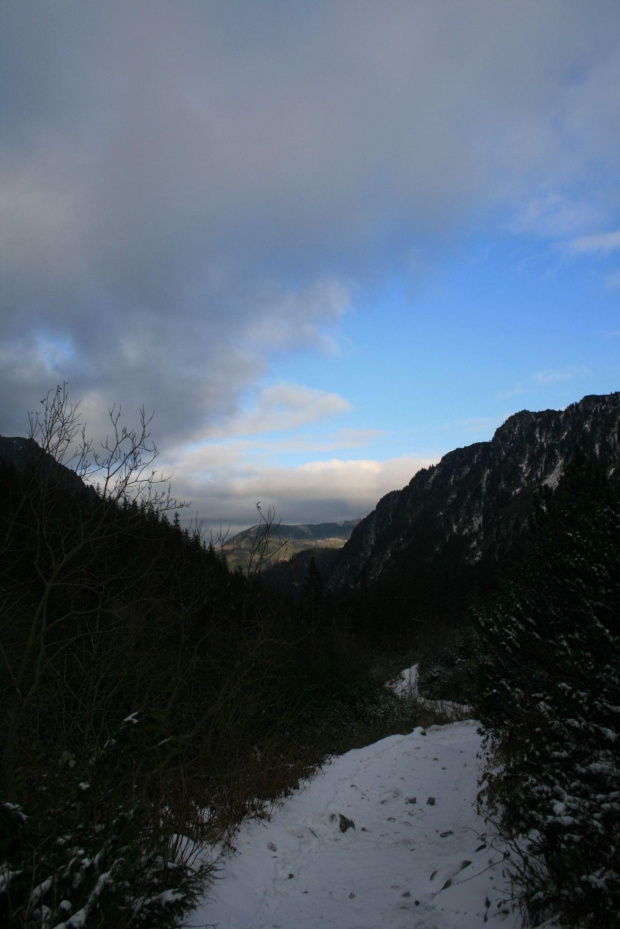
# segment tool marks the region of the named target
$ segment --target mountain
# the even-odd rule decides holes
[[[32,438],[0,436],[0,463],[11,466],[18,472],[23,472],[33,466],[39,474],[43,475],[59,487],[76,494],[93,494],[92,489],[86,486],[76,472],[60,463],[50,454],[46,452]]]
[[[561,411],[519,412],[510,417],[495,433],[492,440],[453,450],[436,465],[418,472],[404,489],[386,494],[371,513],[360,522],[332,564],[326,585],[335,595],[362,589],[392,591],[396,585],[409,606],[413,605],[422,614],[429,598],[443,609],[448,598],[457,612],[471,601],[473,580],[487,576],[489,566],[504,565],[514,558],[526,534],[536,498],[544,487],[555,490],[569,461],[580,450],[589,460],[596,460],[607,475],[617,479],[620,474],[619,424],[620,420],[620,392],[602,396],[589,396]]]
[[[262,552],[264,562],[270,564],[288,560],[301,551],[321,548],[340,549],[350,537],[355,526],[360,522],[355,520],[325,523],[293,525],[275,524],[268,531],[265,524],[254,526],[235,535],[224,544],[223,548],[230,568],[235,569],[238,565],[246,568],[250,559],[256,564]]]

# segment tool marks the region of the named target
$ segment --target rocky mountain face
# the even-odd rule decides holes
[[[387,584],[397,578],[434,575],[438,570],[474,571],[479,562],[498,563],[508,558],[526,531],[536,492],[546,486],[555,490],[567,463],[579,448],[589,458],[596,458],[608,475],[620,479],[620,392],[602,396],[589,396],[562,411],[522,412],[513,415],[497,430],[491,441],[479,443],[447,453],[436,466],[418,472],[404,489],[390,493],[380,500],[375,510],[360,522],[335,560],[327,580],[329,588],[336,593]]]

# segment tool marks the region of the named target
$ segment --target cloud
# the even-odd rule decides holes
[[[579,365],[563,369],[555,370],[543,370],[532,373],[529,378],[518,382],[514,387],[506,391],[502,392],[499,396],[505,398],[522,395],[532,391],[538,387],[549,387],[556,384],[567,382],[577,379],[586,377],[591,374],[590,370],[585,366]]]
[[[351,406],[345,399],[336,394],[295,384],[280,383],[265,388],[260,392],[252,409],[245,412],[240,412],[222,424],[208,428],[204,438],[213,439],[231,435],[247,435],[276,432],[295,429],[330,418],[336,414],[351,411]]]
[[[0,338],[6,362],[0,372],[0,429],[19,432],[25,411],[56,381],[70,380],[75,396],[89,397],[88,405],[139,402],[156,411],[158,436],[164,442],[191,440],[221,420],[239,415],[240,397],[268,373],[273,360],[295,350],[332,351],[337,346],[339,321],[362,286],[422,256],[410,273],[419,275],[435,243],[447,241],[475,216],[502,206],[517,215],[529,201],[527,225],[578,237],[583,225],[607,219],[609,192],[583,183],[590,166],[618,158],[617,131],[620,9],[614,0],[599,0],[595,17],[589,5],[531,0],[507,5],[488,0],[434,4],[302,4],[122,2],[23,1],[3,8],[3,116],[0,155]]]
[[[335,430],[326,430],[322,428],[319,433],[307,434],[298,432],[279,438],[269,436],[252,444],[255,449],[261,450],[272,458],[277,457],[306,455],[312,453],[340,452],[344,449],[350,449],[363,447],[375,439],[386,434],[384,430],[368,428],[346,428]]]
[[[420,468],[429,466],[437,460],[416,456],[406,456],[385,461],[362,459],[333,459],[309,462],[293,468],[276,467],[253,467],[238,456],[236,463],[230,459],[220,466],[223,473],[210,471],[208,475],[188,477],[185,470],[174,483],[175,492],[193,502],[187,513],[197,514],[207,527],[231,522],[236,529],[256,523],[256,502],[265,510],[272,505],[278,519],[285,523],[319,522],[355,518],[367,514],[386,493],[406,485]]]
[[[588,254],[601,255],[605,256],[619,249],[620,249],[620,229],[618,231],[578,237],[568,244],[568,250],[574,254]]]
[[[603,207],[592,200],[591,196],[584,198],[576,195],[574,191],[556,191],[539,193],[519,205],[510,224],[512,231],[523,233],[534,233],[540,236],[563,240],[581,229],[590,227],[600,219]],[[572,252],[577,251],[572,242],[565,247]]]
[[[155,414],[153,434],[175,476],[174,488],[203,518],[251,524],[256,500],[274,504],[280,517],[290,522],[353,517],[370,510],[382,494],[405,483],[426,459],[415,455],[383,462],[356,454],[379,430],[339,427],[351,409],[345,389],[272,382],[278,361],[313,352],[338,354],[341,320],[354,313],[397,274],[408,273],[414,285],[432,270],[436,252],[451,246],[471,224],[501,219],[516,233],[570,241],[585,254],[611,253],[610,242],[596,230],[616,228],[614,191],[601,178],[613,177],[619,163],[620,7],[616,0],[581,3],[479,0],[432,3],[256,3],[252,0],[170,3],[165,0],[20,1],[2,7],[0,25],[4,41],[0,159],[0,434],[24,433],[27,413],[53,385],[67,380],[93,433],[105,435],[107,409],[120,401],[131,424],[141,403]],[[284,468],[284,455],[326,458]],[[461,424],[473,436],[488,427],[483,420]],[[559,375],[540,371],[547,384]]]

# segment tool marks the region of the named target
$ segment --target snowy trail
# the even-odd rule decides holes
[[[473,720],[392,737],[334,759],[305,788],[287,800],[268,822],[245,823],[235,841],[237,854],[225,860],[208,899],[187,919],[187,926],[216,926],[220,929],[465,929],[502,925],[507,929],[521,929],[520,914],[504,902],[510,890],[502,873],[502,854],[484,843],[485,824],[473,808],[480,768],[480,740]]]

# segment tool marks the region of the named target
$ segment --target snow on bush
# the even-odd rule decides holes
[[[45,825],[56,822],[55,841],[50,841],[51,828],[41,834],[40,817],[30,817],[14,803],[0,803],[0,923],[12,926],[42,929],[92,929],[106,925],[172,929],[200,896],[210,866],[198,862],[184,844],[181,855],[175,853],[181,844],[163,828],[153,834],[150,812],[141,803],[120,804],[111,776],[118,754],[130,752],[141,744],[136,720],[125,720],[92,765],[92,783],[81,782],[68,763],[60,767],[56,785],[47,776],[42,787],[42,802],[48,802]]]
[[[519,869],[524,901],[534,919],[559,910],[565,926],[617,927],[620,908],[620,625],[620,502],[610,490],[593,500],[589,493],[573,493],[555,502],[527,569],[480,618],[481,650],[478,658],[476,712],[486,728],[488,746],[499,764],[488,771],[480,799],[508,835],[527,838]]]

